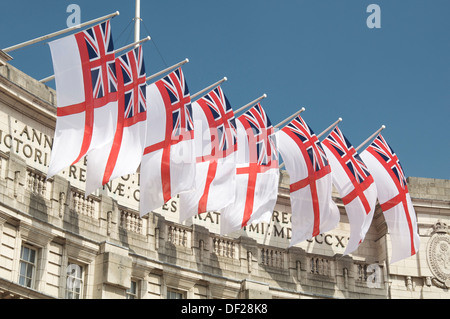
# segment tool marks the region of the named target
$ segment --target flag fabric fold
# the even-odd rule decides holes
[[[236,122],[237,126],[237,133],[238,149],[237,154],[235,199],[234,203],[221,210],[221,234],[227,234],[240,229],[250,224],[264,222],[269,223],[275,206],[278,195],[279,167],[278,164],[278,152],[274,130],[269,119],[261,105],[259,103],[237,118]]]
[[[377,189],[378,199],[386,221],[391,239],[392,252],[390,264],[412,256],[417,253],[420,243],[418,232],[416,214],[409,193],[405,176],[399,160],[396,154],[380,133],[372,143],[361,153],[361,157],[368,167],[370,172],[373,176]]]
[[[342,199],[347,214],[349,219],[350,229],[350,238],[345,250],[344,255],[348,254],[356,250],[363,241],[372,222],[377,199],[377,192],[373,177],[355,149],[341,131],[337,125],[322,142],[325,151],[332,170],[333,182],[337,189]]]
[[[147,86],[147,131],[144,152],[140,169],[140,211],[141,217],[155,209],[160,207],[170,199],[180,193],[193,190],[195,186],[195,176],[196,164],[194,144],[194,126],[191,101],[187,83],[181,68],[179,68],[160,80]]]
[[[331,169],[325,152],[319,140],[307,123],[305,122],[301,116],[298,116],[277,133],[278,144],[280,153],[285,165],[290,178],[290,195],[292,215],[292,234],[290,245],[291,246],[335,228],[340,220],[340,214],[338,209],[332,198],[332,180]]]
[[[53,41],[49,43],[55,75],[57,98],[57,118],[53,144],[47,178],[52,177],[63,169],[76,163],[91,150],[105,145],[113,140],[117,119],[117,84],[114,49],[111,33],[110,21],[108,20],[100,24],[81,32]]]
[[[147,107],[146,102],[146,77],[145,66],[142,47],[138,47],[116,58],[116,72],[118,83],[118,112],[116,128],[114,139],[109,143],[100,148],[95,149],[90,152],[87,157],[87,165],[86,194],[89,194],[99,187],[118,177],[135,173],[140,165],[144,149],[146,134]]]
[[[196,160],[195,191],[180,193],[180,218],[181,222],[195,215],[210,211],[218,211],[233,203],[235,198],[235,176],[237,143],[236,122],[232,108],[222,89],[219,86],[192,104],[193,117],[195,125],[194,133]]]

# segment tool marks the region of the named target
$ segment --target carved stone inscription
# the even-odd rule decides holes
[[[45,175],[48,169],[53,141],[51,132],[44,133],[42,128],[26,123],[0,112],[0,151],[5,153],[12,152],[24,159],[27,164]],[[276,209],[273,213],[270,224],[263,223],[247,226],[242,230],[229,235],[232,237],[247,236],[254,238],[260,243],[283,247],[287,247],[292,235],[291,220],[291,213]],[[95,191],[94,195],[104,195],[109,196],[116,200],[119,204],[134,210],[139,210],[139,193],[140,177],[137,173],[117,178]],[[70,182],[72,186],[78,188],[80,192],[84,191],[87,174],[87,168],[86,157],[75,164],[62,170],[59,174]],[[325,233],[304,242],[305,245],[317,245],[339,251],[344,249],[348,241],[347,235]],[[194,217],[190,223],[200,224],[214,233],[220,233],[220,212],[208,212]],[[173,198],[154,212],[162,214],[167,219],[173,222],[179,222],[179,203],[178,198]]]

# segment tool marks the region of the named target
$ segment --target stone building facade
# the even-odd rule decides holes
[[[228,236],[219,236],[220,214],[213,212],[197,216],[182,224],[178,223],[179,200],[175,197],[162,207],[144,217],[139,218],[139,174],[125,176],[110,183],[87,198],[83,193],[87,165],[82,161],[50,179],[46,178],[56,118],[55,113],[56,95],[53,90],[4,62],[0,64],[0,298],[52,299],[57,298],[188,298],[192,299],[313,298],[450,298],[450,180],[443,180],[411,177],[408,184],[418,218],[421,246],[417,255],[390,265],[390,239],[381,210],[377,207],[374,219],[365,241],[354,254],[343,256],[349,233],[349,224],[342,202],[335,192],[334,198],[341,211],[339,228],[289,248],[291,232],[288,176],[281,170],[278,201],[270,224],[254,225]]]

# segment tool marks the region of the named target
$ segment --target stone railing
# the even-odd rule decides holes
[[[281,250],[274,249],[270,248],[261,248],[260,251],[260,264],[266,266],[268,266],[281,269],[284,268],[284,263],[285,265],[284,258],[285,253]]]
[[[47,185],[48,181],[46,181],[46,176],[42,173],[35,171],[36,170],[27,169],[27,175],[26,186],[29,191],[37,195],[39,195],[47,199]]]
[[[226,239],[219,237],[213,236],[212,238],[213,252],[218,256],[234,259],[237,256],[236,251],[236,245],[234,241],[227,239]]]
[[[98,218],[98,208],[99,204],[97,200],[96,200],[91,196],[85,197],[85,193],[79,190],[72,189],[71,193],[72,203],[72,207],[75,212],[79,214],[94,218]]]
[[[133,212],[125,210],[120,210],[120,225],[123,229],[139,234],[143,234],[143,219],[141,218],[140,217],[138,213]]]
[[[331,261],[327,258],[314,256],[309,258],[309,270],[311,274],[320,275],[328,277],[332,276],[331,275]]]
[[[191,244],[190,243],[191,235],[192,231],[183,227],[182,227],[175,225],[168,225],[167,230],[167,236],[168,242],[169,242],[176,246],[187,247],[185,248],[190,248]]]
[[[361,282],[366,282],[368,276],[367,271],[368,264],[361,264],[357,263],[359,264],[355,264],[356,270],[356,280],[360,281]]]

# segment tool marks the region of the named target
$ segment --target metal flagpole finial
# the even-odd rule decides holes
[[[146,78],[146,82],[147,82],[163,74],[172,70],[185,64],[189,62],[189,60],[187,57],[186,59],[180,62],[175,64],[172,66],[158,72]]]
[[[224,78],[209,86],[198,92],[191,96],[191,101],[192,101],[197,97],[204,94],[206,92],[218,86],[229,79],[226,78],[228,77],[224,77]]]
[[[355,149],[357,151],[363,146],[371,140],[376,136],[383,130],[387,127],[384,125],[382,125],[380,129],[379,129],[368,138]]]
[[[274,126],[276,128],[280,127],[281,126],[285,123],[299,115],[301,113],[305,111],[306,110],[305,107],[302,107],[301,109],[287,118],[285,119],[281,122]]]
[[[262,96],[254,100],[249,103],[248,103],[240,108],[234,112],[235,115],[245,110],[246,109],[255,105],[262,100],[266,98],[267,98],[267,94],[264,93]]]
[[[324,135],[324,134],[335,126],[342,121],[342,118],[338,118],[338,120],[332,124],[318,135],[316,136],[319,138]]]

